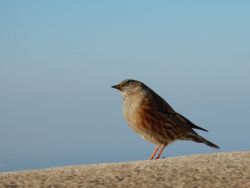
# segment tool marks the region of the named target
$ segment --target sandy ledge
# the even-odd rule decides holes
[[[152,161],[138,161],[122,163],[115,163],[91,165],[73,166],[19,172],[0,173],[0,187],[63,187],[67,188],[76,187],[93,187],[97,188],[102,187],[176,187],[226,187],[250,187],[250,152],[233,152],[231,153],[223,153],[196,155],[168,158]]]

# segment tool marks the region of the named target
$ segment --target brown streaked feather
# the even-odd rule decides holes
[[[152,90],[149,88],[151,91],[152,95],[149,101],[150,101],[151,105],[149,105],[149,107],[150,109],[153,105],[155,107],[153,108],[159,112],[161,112],[167,114],[171,117],[171,116],[175,116],[180,119],[183,123],[184,124],[190,127],[190,128],[202,130],[207,132],[209,131],[205,129],[196,125],[185,117],[178,113],[174,111],[174,110],[165,100]]]
[[[190,131],[192,131],[192,129],[186,126],[181,126],[182,121],[177,122],[173,121],[173,119],[168,117],[165,113],[163,113],[153,110],[149,108],[148,103],[142,103],[138,112],[138,114],[141,114],[140,119],[141,124],[144,124],[144,126],[149,128],[156,136],[154,137],[160,141],[166,144],[184,136],[185,135]]]
[[[175,133],[175,139],[176,139],[180,138],[184,136],[188,133],[190,132],[194,132],[191,128],[185,125],[184,122],[174,116],[170,116],[160,112],[157,112],[157,117],[158,117],[164,121],[169,123],[167,124],[163,124],[164,127],[166,127],[166,129],[170,129],[171,131]]]
[[[142,114],[144,116],[137,117],[140,118],[141,125],[142,124],[143,124],[147,126],[152,131],[160,133],[162,132],[162,128],[161,126],[157,126],[163,123],[160,118],[155,118],[156,116],[155,112],[149,109],[147,105],[142,105],[140,109],[138,114]]]
[[[149,104],[151,108],[153,107],[156,111],[164,113],[175,113],[174,109],[160,96],[151,89],[150,88],[146,88],[150,91],[150,95],[152,96],[147,96],[148,98],[146,99],[150,99],[147,101],[151,103]]]

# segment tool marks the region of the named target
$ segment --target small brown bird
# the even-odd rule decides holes
[[[177,140],[191,140],[195,142],[202,143],[214,148],[219,148],[218,146],[198,135],[193,129],[197,129],[207,131],[207,130],[198,126],[194,124],[189,120],[180,114],[174,111],[174,110],[168,103],[145,84],[136,80],[128,79],[123,81],[117,85],[111,86],[116,89],[117,89],[121,92],[123,99],[123,113],[125,118],[128,122],[129,126],[138,134],[143,138],[155,144],[156,146],[150,158],[153,159],[157,152],[160,146],[160,150],[158,154],[155,159],[159,159],[165,148],[169,144]]]

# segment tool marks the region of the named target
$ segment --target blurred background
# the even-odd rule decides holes
[[[109,87],[127,78],[142,80],[170,103],[174,109],[184,115],[196,124],[208,129],[209,133],[198,131],[198,133],[220,146],[221,150],[216,150],[205,145],[186,141],[179,141],[167,147],[163,156],[167,157],[203,153],[250,150],[249,126],[250,108],[250,21],[250,1],[244,1],[110,1],[8,1],[2,0],[0,6],[0,171],[8,171],[59,166],[148,159],[154,148],[152,144],[139,138],[127,125],[122,116],[122,99],[120,93]]]

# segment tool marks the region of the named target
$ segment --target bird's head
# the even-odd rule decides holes
[[[142,83],[142,82],[135,80],[131,79],[127,79],[125,80],[124,80],[118,84],[113,86],[111,86],[111,87],[116,89],[120,91],[123,97],[125,97],[139,93],[145,88],[145,84]]]

